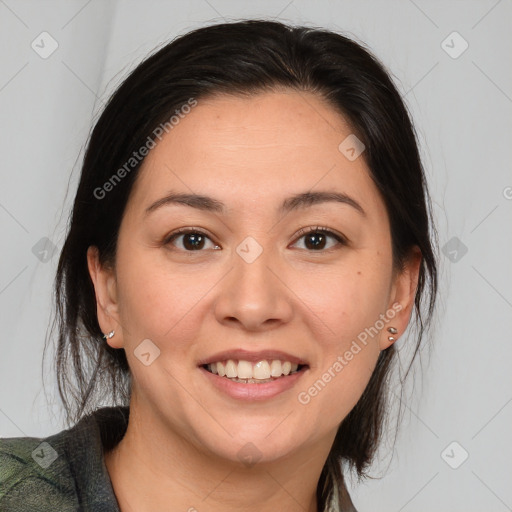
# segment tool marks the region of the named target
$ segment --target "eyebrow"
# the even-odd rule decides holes
[[[279,213],[287,213],[294,210],[306,209],[313,206],[329,202],[334,202],[346,204],[352,207],[362,215],[366,217],[366,213],[360,204],[354,199],[343,193],[328,191],[319,191],[317,192],[308,192],[300,193],[285,199],[279,208]],[[164,206],[177,204],[184,205],[201,210],[223,214],[226,210],[226,206],[223,202],[208,196],[194,194],[176,193],[172,192],[150,205],[145,211],[146,215]]]

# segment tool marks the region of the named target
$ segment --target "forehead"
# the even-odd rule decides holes
[[[138,198],[148,201],[164,194],[167,189],[176,189],[218,197],[234,207],[243,207],[247,202],[263,204],[278,196],[282,197],[284,192],[303,192],[318,187],[324,189],[342,188],[344,192],[357,195],[363,201],[375,202],[376,190],[362,156],[350,162],[338,147],[352,132],[349,124],[337,111],[319,96],[306,92],[282,91],[260,93],[250,97],[222,96],[198,101],[196,106],[180,119],[148,155],[143,163],[136,186]]]
[[[305,153],[301,148],[307,148],[311,151],[322,140],[322,148],[324,152],[329,144],[335,152],[338,147],[337,142],[341,135],[350,133],[350,129],[344,118],[320,97],[308,92],[285,91],[260,93],[250,97],[230,96],[219,96],[211,99],[199,100],[198,104],[172,131],[175,137],[170,137],[168,148],[195,145],[198,151],[200,145],[206,149],[223,151],[223,156],[228,157],[231,151],[238,160],[247,152],[247,161],[255,154],[279,157],[284,154],[290,156],[296,153]]]

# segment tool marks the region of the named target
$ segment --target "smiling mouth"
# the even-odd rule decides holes
[[[262,360],[255,363],[245,360],[238,360],[231,359],[224,361],[220,361],[202,365],[202,367],[211,373],[238,383],[253,384],[262,384],[271,382],[294,374],[304,370],[308,366],[276,359],[272,360]]]

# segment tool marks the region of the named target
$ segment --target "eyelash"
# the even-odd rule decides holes
[[[328,228],[320,226],[312,227],[304,228],[300,229],[296,235],[296,241],[308,234],[315,233],[321,233],[328,236],[334,238],[338,242],[338,246],[333,247],[328,249],[324,249],[316,251],[311,250],[307,252],[329,252],[338,249],[342,246],[348,245],[348,240],[343,236],[334,232]]]
[[[312,233],[321,233],[333,238],[338,242],[337,246],[326,249],[314,250],[306,250],[311,253],[319,252],[320,253],[330,252],[348,244],[348,240],[342,236],[325,227],[319,226],[313,227],[303,228],[298,231],[296,235],[295,243],[300,239],[305,236]],[[166,236],[163,241],[163,245],[168,245],[181,235],[192,234],[199,234],[211,240],[210,236],[200,229],[192,228],[182,228]],[[191,251],[183,250],[183,252],[193,253],[194,252],[204,252],[203,250]]]

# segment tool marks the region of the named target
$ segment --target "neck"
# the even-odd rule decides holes
[[[125,436],[115,448],[105,454],[105,461],[120,508],[121,512],[165,510],[172,504],[172,509],[193,512],[233,512],[241,510],[248,512],[268,512],[278,510],[285,512],[317,512],[316,489],[318,480],[332,441],[325,443],[324,449],[305,449],[287,458],[246,467],[237,461],[227,460],[214,454],[201,451],[188,440],[171,430],[131,398],[129,422]]]

